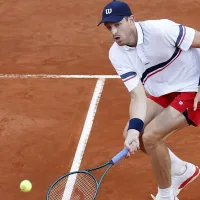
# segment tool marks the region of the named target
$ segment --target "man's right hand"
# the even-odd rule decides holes
[[[127,131],[127,135],[124,143],[125,147],[127,147],[129,149],[129,153],[127,155],[128,158],[131,154],[133,154],[139,150],[140,149],[139,134],[140,134],[139,131],[132,129],[131,129]]]

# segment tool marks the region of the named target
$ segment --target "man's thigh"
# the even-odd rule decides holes
[[[159,141],[163,140],[168,137],[168,136],[174,132],[179,130],[189,125],[187,120],[183,114],[171,106],[169,106],[166,108],[159,114],[150,121],[146,126],[144,130],[143,139],[146,138],[146,140],[150,139],[151,141],[155,143]]]
[[[144,128],[147,124],[151,123],[149,122],[151,121],[164,110],[164,107],[163,107],[157,103],[152,100],[148,98],[147,101],[147,110],[146,117],[144,123]]]
[[[165,109],[160,105],[152,100],[148,98],[147,101],[147,109],[146,118],[144,122],[144,127],[148,124],[149,124],[151,120],[152,120]],[[123,134],[126,139],[127,132],[129,121],[128,121],[126,125],[124,130],[124,134]]]
[[[170,103],[166,101],[166,108],[152,120],[147,124],[145,128],[144,133],[147,137],[146,138],[150,137],[155,139],[157,141],[163,139],[164,139],[172,133],[189,125],[199,126],[200,122],[200,106],[199,104],[196,111],[193,110],[193,106],[194,98],[196,94],[195,92],[183,92],[181,93],[172,93],[164,96],[160,98],[157,98],[151,97],[157,101],[160,99],[169,100],[167,99],[172,100]]]

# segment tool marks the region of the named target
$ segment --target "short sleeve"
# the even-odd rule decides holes
[[[131,92],[138,84],[140,80],[140,79],[131,63],[130,62],[124,52],[120,52],[120,50],[114,49],[112,47],[109,53],[109,58],[111,63],[115,69],[117,73],[121,78],[121,79],[125,85],[129,92]]]
[[[167,43],[175,47],[177,47],[184,51],[187,51],[191,46],[194,39],[195,34],[195,30],[192,28],[185,26],[181,25],[169,20],[164,20],[166,21],[163,21],[162,29],[162,33],[164,38]]]

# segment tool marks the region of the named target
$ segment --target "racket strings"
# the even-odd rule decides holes
[[[58,181],[51,190],[50,194],[49,195],[49,200],[93,200],[94,197],[96,192],[97,186],[95,179],[89,174],[87,173],[79,173],[75,174],[72,174]]]
[[[49,196],[49,200],[62,200],[62,199],[64,192],[66,183],[68,179],[68,177],[63,177],[65,178],[60,179],[53,187],[50,192]]]
[[[77,179],[76,182],[74,189],[73,187],[72,199],[69,200],[76,200],[77,197],[80,197],[80,200],[92,200],[95,194],[96,190],[96,183],[93,177],[87,174],[80,174]]]

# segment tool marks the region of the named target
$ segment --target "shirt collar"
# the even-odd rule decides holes
[[[136,47],[130,47],[125,45],[124,48],[125,50],[129,50],[134,49],[139,45],[143,43],[144,36],[143,33],[142,29],[139,23],[137,22],[135,22],[136,30],[137,30],[138,38]]]

